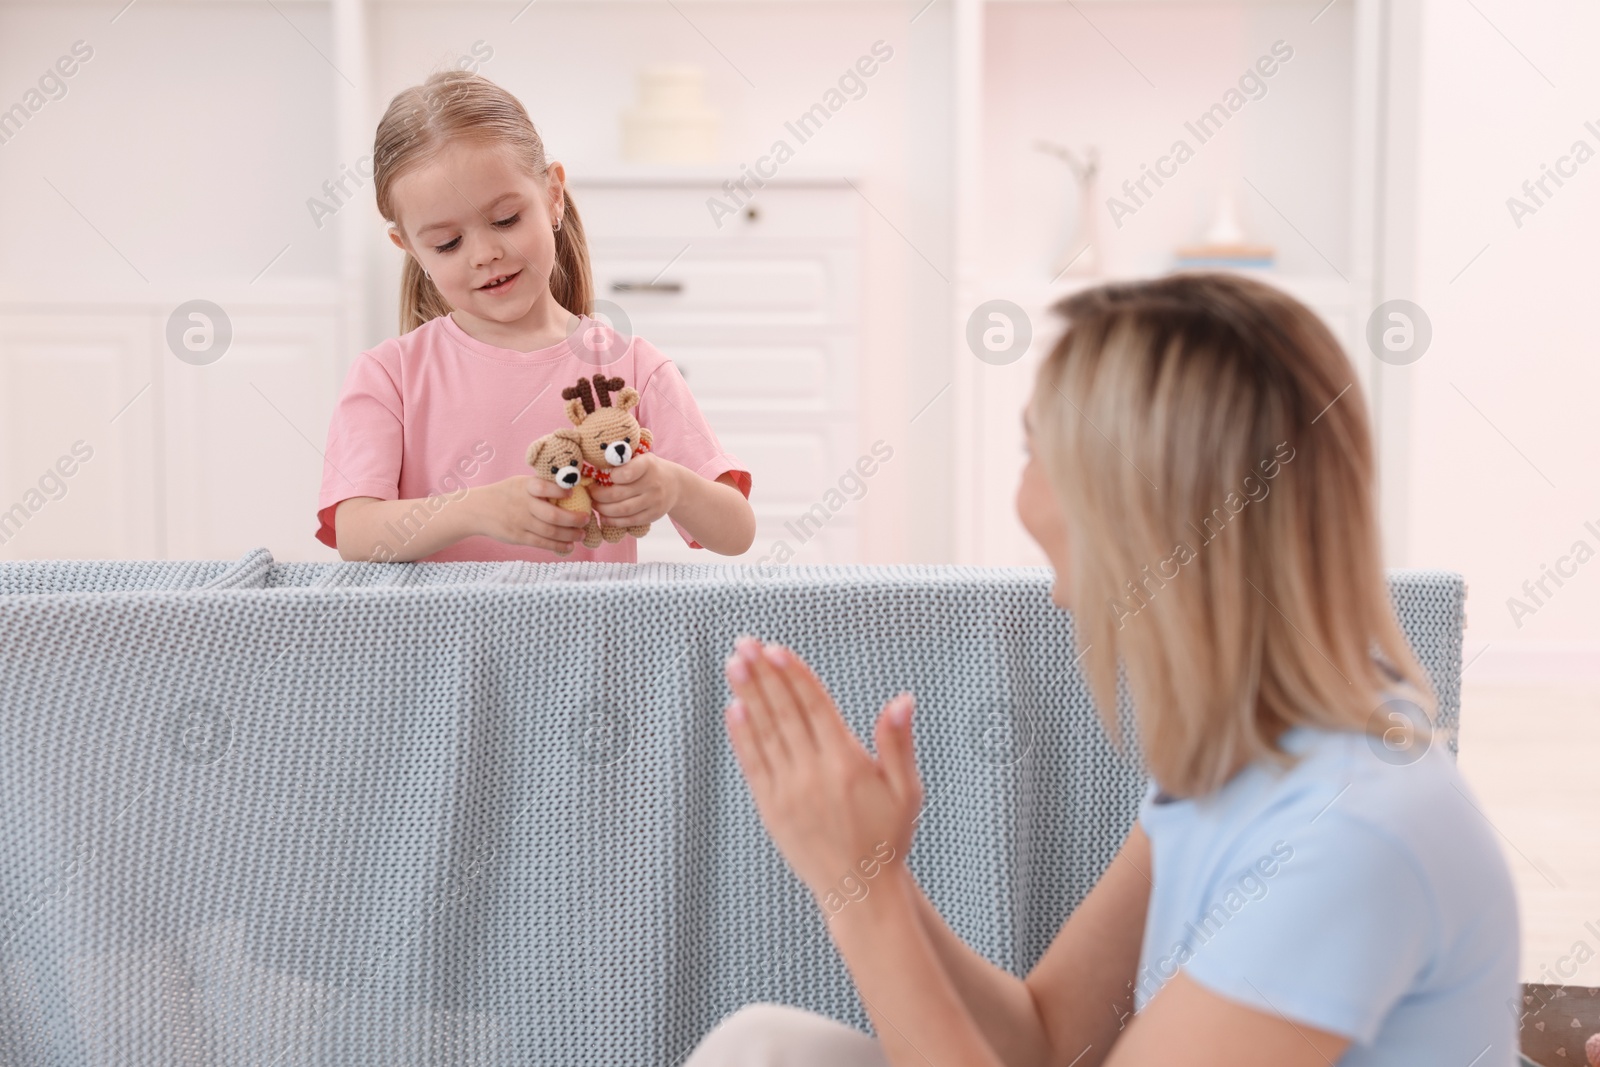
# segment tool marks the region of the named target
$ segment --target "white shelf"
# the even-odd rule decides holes
[[[1374,231],[1382,160],[1376,145],[1381,100],[1371,78],[1387,46],[1376,0],[1356,0],[1322,12],[1324,0],[1097,0],[1096,37],[1078,39],[1070,10],[1033,0],[952,0],[957,176],[954,335],[952,497],[977,504],[955,511],[957,560],[989,566],[1037,560],[1011,514],[1014,484],[988,484],[979,459],[1014,447],[1018,409],[1031,382],[1031,372],[1060,324],[1048,312],[1063,297],[1099,283],[1160,277],[1173,272],[1172,249],[1200,241],[1220,192],[1232,192],[1248,235],[1277,249],[1275,268],[1226,268],[1284,290],[1317,313],[1350,354],[1361,386],[1371,392],[1372,366],[1359,327],[1373,302],[1383,236]],[[1190,160],[1117,228],[1104,205],[1176,139],[1194,139],[1186,122],[1220,96],[1279,39],[1293,42],[1293,59],[1280,62],[1266,89],[1191,152]],[[1048,239],[1058,228],[1070,181],[1065,166],[1034,151],[1037,138],[1101,149],[1094,238],[1106,269],[1099,275],[1047,276]],[[971,309],[991,298],[1012,300],[1031,318],[1034,339],[1024,357],[1007,366],[988,366],[966,350],[965,331]],[[1328,135],[1291,156],[1280,150],[1286,138],[1299,136],[1309,114]]]

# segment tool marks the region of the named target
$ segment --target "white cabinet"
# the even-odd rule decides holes
[[[165,465],[169,478],[166,495],[167,555],[173,558],[234,558],[255,547],[268,546],[278,560],[333,559],[337,554],[314,540],[316,503],[321,482],[328,425],[341,382],[335,361],[336,317],[301,309],[233,315],[234,342],[222,360],[198,367],[170,358],[164,362],[167,400],[172,412],[165,425]]]
[[[676,363],[721,442],[750,472],[758,538],[740,562],[844,562],[857,560],[857,517],[847,497],[840,507],[837,481],[858,459],[861,201],[843,178],[770,182],[719,224],[707,207],[709,198],[728,199],[719,173],[591,175],[571,186],[589,238],[598,312],[620,308],[629,331],[652,343]],[[720,560],[688,548],[676,536],[654,533],[639,543],[639,560]]]
[[[328,421],[339,385],[340,312],[327,300],[289,301],[235,295],[217,300],[231,320],[232,342],[220,359],[200,366],[179,359],[167,348],[167,317],[184,299],[116,303],[110,312],[86,313],[37,301],[10,306],[0,317],[0,560],[52,558],[235,558],[252,547],[267,546],[279,560],[335,559],[337,554],[314,540],[316,502]]]
[[[160,414],[154,339],[147,317],[135,314],[78,314],[64,311],[0,315],[0,560],[52,558],[149,558],[161,555],[160,469],[155,448]]]

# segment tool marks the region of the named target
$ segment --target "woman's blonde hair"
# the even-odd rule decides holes
[[[471,71],[453,69],[432,73],[423,84],[402,90],[391,101],[376,131],[374,151],[374,180],[378,210],[387,221],[396,225],[397,215],[393,197],[394,181],[415,167],[432,161],[453,142],[503,145],[539,182],[547,181],[547,162],[542,140],[518,98],[483,76]],[[589,255],[582,224],[570,194],[564,190],[560,227],[555,233],[555,258],[549,284],[556,302],[576,316],[593,314],[593,294]],[[412,255],[406,255],[401,285],[400,328],[403,334],[432,319],[449,313],[452,308]]]
[[[1260,282],[1222,273],[1182,273],[1144,282],[1106,285],[1068,297],[1056,306],[1069,327],[1038,369],[1028,415],[1036,453],[1061,505],[1067,529],[1076,638],[1102,718],[1115,736],[1118,663],[1124,664],[1147,766],[1166,793],[1203,796],[1258,757],[1287,762],[1275,741],[1283,729],[1299,724],[1380,734],[1392,722],[1377,712],[1400,681],[1431,720],[1433,691],[1397,625],[1383,568],[1375,511],[1374,459],[1366,406],[1351,364],[1323,322],[1297,300]]]

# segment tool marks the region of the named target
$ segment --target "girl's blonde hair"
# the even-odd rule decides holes
[[[518,98],[483,76],[471,71],[453,69],[432,73],[423,84],[402,90],[392,100],[377,128],[374,150],[374,180],[378,210],[387,221],[396,225],[397,215],[393,197],[394,181],[414,168],[434,160],[454,141],[503,145],[539,182],[547,181],[547,162],[542,140]],[[555,258],[549,283],[556,302],[576,316],[593,314],[593,294],[589,255],[583,227],[570,194],[564,190],[560,227],[555,233]],[[403,334],[453,309],[413,256],[406,255],[401,285],[400,329]]]
[[[1284,728],[1300,724],[1380,734],[1392,721],[1378,712],[1398,681],[1410,685],[1408,698],[1432,718],[1433,691],[1397,625],[1383,568],[1375,511],[1373,450],[1361,388],[1336,339],[1314,314],[1287,294],[1245,277],[1218,273],[1184,273],[1138,283],[1104,285],[1069,297],[1056,306],[1069,326],[1038,370],[1028,413],[1033,441],[1066,520],[1076,636],[1101,716],[1115,736],[1118,661],[1125,665],[1147,767],[1166,792],[1180,797],[1209,794],[1245,763],[1261,758],[1287,762],[1275,741]]]

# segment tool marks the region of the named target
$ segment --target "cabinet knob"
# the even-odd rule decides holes
[[[618,293],[633,292],[645,292],[678,293],[682,291],[683,285],[678,281],[649,281],[643,282],[635,281],[617,280],[612,282],[611,290]]]

